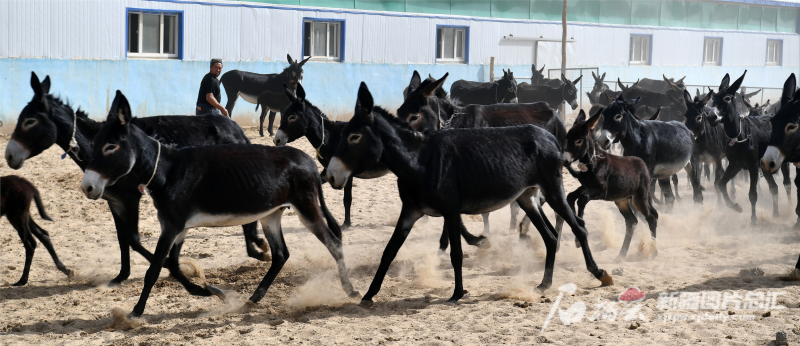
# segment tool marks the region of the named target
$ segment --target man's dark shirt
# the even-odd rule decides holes
[[[197,105],[206,105],[211,106],[206,99],[206,94],[211,93],[213,94],[218,103],[221,102],[220,81],[210,73],[207,73],[203,78],[200,87],[197,100]]]

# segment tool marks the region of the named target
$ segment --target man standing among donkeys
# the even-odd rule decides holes
[[[221,59],[212,59],[210,65],[210,72],[203,77],[198,94],[196,106],[196,115],[214,114],[227,116],[229,117],[228,111],[220,104],[221,98],[220,84],[219,77],[221,73],[223,65]]]

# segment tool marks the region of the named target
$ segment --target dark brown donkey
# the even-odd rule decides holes
[[[650,176],[644,160],[634,156],[617,156],[606,152],[596,145],[592,134],[603,112],[599,111],[587,120],[585,113],[581,110],[572,127],[567,134],[567,144],[564,154],[565,165],[578,161],[578,171],[570,170],[570,172],[581,184],[579,188],[568,194],[567,201],[574,211],[576,199],[578,203],[577,215],[582,218],[587,203],[592,200],[614,201],[626,222],[626,235],[617,259],[622,259],[626,257],[635,227],[638,223],[633,207],[644,215],[649,225],[652,237],[656,238],[658,212],[649,204]],[[557,218],[556,228],[560,234],[563,223],[562,218]]]
[[[33,256],[36,246],[34,236],[40,240],[50,254],[59,270],[71,278],[74,274],[72,270],[67,269],[63,263],[59,260],[50,240],[48,232],[35,223],[30,215],[31,201],[35,202],[41,219],[52,221],[46,213],[38,191],[32,183],[18,176],[10,175],[9,176],[0,177],[0,218],[4,215],[18,232],[26,251],[26,258],[22,277],[13,286],[22,286],[27,283]]]

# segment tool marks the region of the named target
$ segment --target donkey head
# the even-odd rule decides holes
[[[573,110],[577,109],[578,105],[577,101],[578,91],[576,85],[582,78],[582,75],[573,81],[569,81],[562,73],[561,79],[564,84],[562,87],[562,95],[564,100],[568,102]]]
[[[48,75],[41,83],[36,74],[32,72],[31,79],[31,86],[34,92],[32,100],[25,106],[20,114],[14,131],[5,151],[5,158],[9,166],[13,169],[21,168],[25,160],[38,154],[55,144],[57,137],[57,127],[49,115],[51,109],[48,98],[50,86],[50,79]]]
[[[283,70],[286,74],[286,83],[290,88],[295,89],[296,85],[302,83],[303,75],[303,65],[312,57],[309,57],[299,62],[293,60],[289,54],[287,54],[287,59],[290,65]]]
[[[734,99],[738,90],[742,83],[747,71],[746,71],[732,84],[730,84],[730,77],[727,73],[722,80],[718,92],[713,97],[713,105],[718,111],[722,121],[727,122],[739,122],[739,118]],[[738,127],[738,123],[734,124]]]
[[[498,103],[516,103],[517,95],[517,83],[513,76],[513,72],[509,70],[507,72],[504,68],[504,74],[503,78],[497,81],[496,89],[495,102]]]
[[[687,127],[693,134],[696,139],[704,134],[705,134],[707,123],[711,124],[708,118],[707,108],[707,104],[714,95],[710,92],[702,98],[696,97],[693,99],[688,91],[684,91],[683,100],[688,110],[684,114],[685,120],[684,122]],[[717,126],[715,124],[711,126]]]
[[[148,137],[140,130],[130,124],[133,117],[130,105],[123,94],[118,89],[115,98],[110,108],[107,120],[100,131],[94,139],[92,157],[92,161],[86,168],[81,185],[84,194],[90,199],[97,199],[102,197],[105,187],[113,185],[117,180],[131,172],[137,160],[140,149],[141,137]]]
[[[416,85],[397,111],[398,118],[406,122],[418,131],[434,131],[439,129],[439,122],[441,117],[445,115],[440,108],[445,101],[438,96],[438,93],[450,73],[444,75],[441,79],[431,81],[427,79],[423,82],[419,83],[419,74],[415,71],[409,86],[410,90],[412,86]]]
[[[544,84],[544,80],[545,78],[543,74],[546,65],[543,65],[541,69],[537,70],[536,65],[532,63],[532,69],[531,84],[535,86]]]
[[[800,153],[800,114],[800,93],[796,93],[796,79],[794,74],[792,73],[785,82],[781,98],[781,105],[780,109],[770,120],[771,133],[768,145],[769,145],[761,160],[761,164],[764,169],[771,173],[776,172],[786,159],[796,163],[797,157]]]
[[[338,189],[342,188],[349,177],[359,173],[379,162],[383,152],[382,135],[377,117],[381,116],[374,111],[374,100],[365,83],[362,82],[358,92],[358,96],[353,117],[342,129],[341,138],[337,149],[327,168],[327,177],[332,187]]]
[[[422,82],[419,73],[415,70],[413,75],[411,81],[408,86],[404,89],[403,94],[404,99],[408,98],[408,96],[418,88]],[[434,95],[440,98],[447,98],[448,96],[447,92],[443,88],[439,88]],[[435,82],[436,80],[434,77],[430,75],[424,80],[430,82]]]
[[[587,121],[585,112],[581,110],[572,127],[567,134],[567,144],[563,155],[565,164],[568,164],[585,156],[595,151],[595,144],[593,136],[595,128],[602,114],[602,109],[598,109]]]
[[[283,146],[297,139],[307,135],[309,128],[313,126],[322,126],[319,114],[314,114],[314,107],[309,105],[302,85],[297,85],[296,94],[284,83],[284,88],[285,96],[289,99],[291,103],[281,115],[280,124],[273,140],[274,145],[279,146]]]
[[[630,123],[637,120],[631,112],[631,110],[639,102],[640,98],[638,97],[632,100],[626,100],[620,95],[615,101],[610,103],[602,113],[604,118],[602,132],[598,142],[605,151],[610,147],[611,143],[626,136]]]
[[[594,71],[592,71],[592,75],[594,79],[595,83],[594,85],[594,89],[602,90],[604,85],[604,80],[606,75],[605,71],[602,75],[599,76],[594,73]]]

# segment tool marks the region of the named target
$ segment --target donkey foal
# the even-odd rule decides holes
[[[22,277],[13,286],[24,286],[28,280],[30,268],[36,245],[34,236],[42,242],[50,254],[57,268],[71,279],[75,272],[66,268],[64,264],[59,260],[50,240],[48,232],[37,225],[30,216],[31,201],[35,202],[40,216],[47,221],[53,221],[46,213],[38,191],[33,184],[21,177],[11,175],[0,177],[0,217],[4,215],[18,232],[26,251],[26,258]]]

